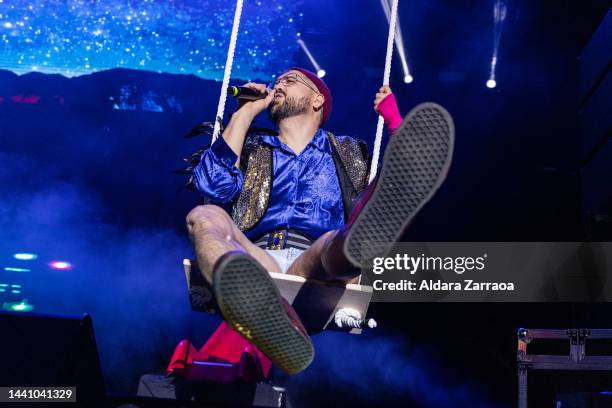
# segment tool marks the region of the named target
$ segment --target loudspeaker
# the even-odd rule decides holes
[[[69,386],[76,387],[77,404],[72,403],[71,406],[103,406],[105,398],[105,388],[91,318],[87,313],[81,317],[48,315],[27,313],[0,312],[0,386],[43,387],[52,387]]]

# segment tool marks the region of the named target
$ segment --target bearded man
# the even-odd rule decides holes
[[[223,133],[203,155],[194,172],[196,186],[208,203],[195,208],[187,215],[187,228],[194,247],[199,268],[213,291],[216,302],[223,318],[245,338],[253,343],[279,367],[290,374],[306,369],[314,357],[312,342],[294,310],[281,296],[268,272],[277,272],[297,275],[312,279],[345,283],[359,276],[364,261],[360,247],[368,240],[375,242],[393,242],[400,239],[405,228],[425,202],[429,200],[443,181],[450,165],[454,133],[451,119],[446,111],[434,104],[425,104],[414,110],[394,133],[387,149],[379,177],[368,186],[369,155],[365,144],[347,136],[335,136],[321,128],[332,111],[332,95],[325,83],[313,73],[305,69],[294,67],[280,75],[270,90],[263,84],[249,83],[244,86],[268,95],[259,100],[241,100]],[[246,136],[255,117],[266,109],[278,129],[278,135]],[[377,95],[376,105],[383,98]]]

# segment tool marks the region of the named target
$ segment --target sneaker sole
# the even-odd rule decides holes
[[[355,267],[363,267],[362,245],[367,242],[378,245],[398,241],[407,226],[420,210],[432,197],[445,179],[451,164],[454,145],[454,125],[451,115],[440,105],[433,103],[422,103],[414,108],[406,117],[393,136],[391,136],[383,157],[384,161],[375,190],[348,232],[344,244],[344,253]],[[377,252],[376,256],[385,256],[390,248],[386,248],[383,255]],[[367,254],[370,259],[372,254]]]
[[[237,253],[227,255],[221,259],[215,269],[213,285],[219,309],[226,322],[245,338],[253,343],[280,368],[290,374],[295,374],[306,369],[314,358],[314,349],[309,338],[302,333],[293,324],[283,308],[281,295],[268,273],[254,260],[248,256]]]

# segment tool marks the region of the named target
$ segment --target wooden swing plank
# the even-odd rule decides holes
[[[336,311],[342,308],[351,308],[360,312],[362,316],[366,315],[372,295],[372,287],[356,284],[337,285],[305,278],[300,276],[269,272],[281,294],[295,309],[308,331],[312,334],[327,329],[346,331],[349,329],[339,329],[333,320]],[[210,308],[204,307],[204,303],[209,299],[202,299],[203,294],[209,292],[203,287],[205,283],[195,261],[184,259],[183,265],[189,292],[192,310],[211,312]],[[362,329],[351,329],[350,333],[359,334]]]

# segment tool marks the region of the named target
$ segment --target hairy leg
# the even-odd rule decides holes
[[[255,258],[267,271],[280,272],[280,268],[276,261],[266,252],[252,243],[237,227],[226,211],[216,205],[201,205],[191,210],[186,219],[188,232],[196,254],[198,265],[208,283],[212,283],[213,271],[213,266],[220,256],[229,251],[243,251]]]

